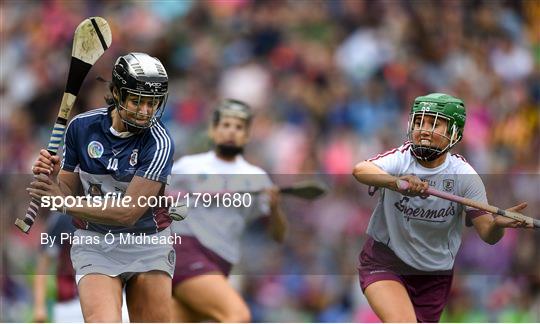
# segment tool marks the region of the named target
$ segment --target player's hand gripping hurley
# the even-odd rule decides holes
[[[77,26],[74,35],[71,60],[65,89],[56,122],[51,133],[50,139],[46,150],[52,155],[56,155],[66,129],[68,117],[81,87],[83,81],[91,68],[94,64],[110,46],[112,39],[111,30],[106,20],[100,17],[92,17],[86,19]],[[38,199],[32,198],[24,219],[16,218],[15,225],[20,228],[23,232],[28,233],[38,214],[40,203]]]
[[[448,193],[440,191],[431,187],[430,187],[424,192],[428,195],[431,195],[478,209],[486,211],[490,213],[502,216],[513,219],[520,222],[527,224],[527,227],[534,228],[540,228],[540,220],[527,216],[517,212],[507,210],[503,210],[497,207],[470,199],[458,196]],[[400,190],[407,190],[409,186],[409,182],[402,180],[397,180],[397,185]]]

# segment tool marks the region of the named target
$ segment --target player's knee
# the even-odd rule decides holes
[[[102,305],[93,305],[83,304],[81,300],[81,304],[84,321],[92,323],[101,322],[122,322],[121,305],[122,304],[114,305],[114,302],[106,306]]]
[[[115,322],[117,323],[122,321],[121,315],[117,314],[109,313],[105,313],[95,312],[93,313],[84,315],[84,321],[88,323],[94,323]]]
[[[242,305],[237,305],[228,309],[221,320],[219,321],[231,323],[232,322],[242,323],[251,322],[251,314],[249,308],[244,304],[240,304]]]

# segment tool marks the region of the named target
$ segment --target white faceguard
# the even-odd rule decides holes
[[[412,152],[416,158],[426,161],[432,161],[449,150],[458,143],[461,138],[458,135],[458,129],[454,124],[452,129],[448,130],[448,126],[450,122],[448,118],[437,112],[430,112],[422,111],[411,114],[408,125],[408,138],[411,142],[413,148]],[[432,140],[435,136],[439,136],[448,140],[448,144],[444,147],[434,146],[432,141],[420,140],[417,144],[413,141],[416,133],[427,133],[431,136],[427,136]],[[436,130],[437,121],[441,119],[445,120],[447,125],[442,134]],[[425,116],[432,116],[434,118],[431,129],[424,129],[424,123],[426,119]],[[420,118],[419,124],[416,126],[415,121]],[[418,136],[419,139],[422,136]]]

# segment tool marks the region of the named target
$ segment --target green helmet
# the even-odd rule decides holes
[[[440,93],[434,93],[424,96],[416,97],[412,107],[409,121],[408,134],[408,138],[412,143],[413,153],[418,159],[429,161],[433,160],[453,147],[462,139],[466,118],[466,113],[464,104],[462,100],[446,94]],[[415,119],[419,116],[422,118],[427,115],[437,118],[441,118],[447,120],[447,132],[443,135],[448,138],[449,142],[447,146],[442,148],[419,144],[415,144],[412,137]]]

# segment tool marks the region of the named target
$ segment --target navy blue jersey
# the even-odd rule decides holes
[[[135,175],[164,183],[159,195],[162,196],[170,175],[174,150],[174,144],[168,132],[160,121],[156,123],[151,127],[137,134],[119,133],[112,128],[111,112],[113,107],[94,110],[75,116],[69,124],[65,136],[62,169],[67,171],[78,172],[84,191],[85,195],[104,197],[108,192],[123,196],[130,182]],[[76,227],[104,233],[110,232],[115,233],[156,233],[168,227],[171,222],[167,208],[163,206],[148,209],[133,227],[113,226],[99,224],[73,219]],[[137,197],[132,197],[131,205],[138,204]]]

